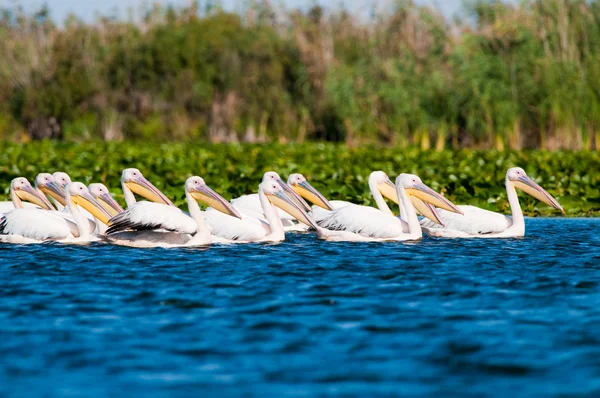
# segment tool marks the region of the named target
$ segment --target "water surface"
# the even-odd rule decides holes
[[[411,243],[332,243],[317,241],[312,234],[289,234],[286,243],[211,247],[206,249],[130,249],[97,244],[85,247],[51,244],[24,246],[0,245],[0,396],[121,396],[134,393],[146,396],[307,396],[343,394],[361,396],[488,396],[600,396],[600,219],[527,219],[527,237],[507,240],[466,240],[426,239]]]

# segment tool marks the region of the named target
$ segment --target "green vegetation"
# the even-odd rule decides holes
[[[0,12],[0,139],[126,140],[233,142],[274,142],[337,141],[352,145],[384,143],[402,147],[505,149],[598,149],[600,143],[600,0],[524,0],[515,5],[495,0],[467,0],[463,20],[450,20],[433,8],[419,6],[408,0],[397,0],[386,9],[375,10],[368,16],[355,16],[344,10],[327,12],[315,6],[305,13],[273,7],[269,1],[241,1],[240,14],[225,13],[212,1],[192,2],[188,8],[151,8],[138,22],[102,17],[90,24],[71,17],[62,23],[52,22],[47,9],[28,15],[15,6]]]
[[[201,175],[208,184],[228,199],[256,191],[263,173],[272,170],[279,172],[285,180],[290,173],[298,172],[304,174],[314,186],[330,199],[340,199],[374,205],[368,190],[367,179],[372,170],[384,170],[392,179],[401,172],[416,173],[427,184],[448,197],[457,204],[471,204],[496,211],[509,212],[503,180],[508,167],[520,166],[563,204],[568,216],[600,216],[600,153],[587,151],[569,152],[526,151],[512,152],[462,150],[458,151],[424,152],[415,147],[406,149],[370,147],[350,149],[343,145],[325,144],[264,145],[236,144],[126,144],[95,142],[76,144],[41,141],[21,145],[0,143],[0,180],[4,199],[8,200],[9,185],[12,178],[23,175],[31,180],[40,172],[66,171],[74,179],[85,183],[104,182],[123,204],[120,186],[120,173],[126,167],[137,167],[154,183],[179,205],[184,203],[183,183],[191,175]],[[525,214],[557,216],[561,214],[525,194],[519,194]]]

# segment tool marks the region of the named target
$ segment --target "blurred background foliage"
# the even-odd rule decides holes
[[[120,185],[121,170],[130,167],[140,168],[144,175],[179,205],[184,207],[184,181],[191,175],[201,175],[208,184],[228,199],[256,191],[263,173],[270,170],[278,171],[285,180],[292,173],[301,173],[329,199],[349,200],[356,203],[374,205],[367,184],[369,174],[375,170],[383,170],[393,179],[401,172],[417,174],[432,188],[448,197],[457,204],[470,204],[491,210],[510,213],[504,185],[505,172],[509,167],[520,166],[562,204],[568,216],[600,216],[600,151],[500,151],[492,150],[424,151],[416,147],[404,149],[371,145],[353,149],[341,144],[321,143],[289,144],[254,144],[144,143],[90,142],[78,143],[40,141],[21,144],[0,142],[0,181],[5,181],[1,187],[0,199],[9,200],[9,180],[22,175],[32,181],[39,172],[66,171],[75,180],[86,183],[99,182],[105,183],[120,202],[124,203]],[[523,193],[518,193],[525,214],[561,216],[559,212]]]
[[[249,143],[302,143],[308,141],[340,141],[349,145],[384,144],[442,150],[446,148],[575,150],[600,148],[600,1],[591,0],[523,0],[517,5],[494,1],[466,1],[462,19],[450,19],[434,8],[416,5],[411,0],[395,1],[389,10],[358,16],[344,9],[327,11],[315,6],[303,12],[272,6],[269,1],[249,1],[239,13],[227,13],[207,0],[178,9],[156,6],[139,19],[121,20],[103,16],[90,23],[71,16],[64,21],[54,22],[47,7],[27,14],[18,5],[0,10],[0,139],[18,141],[49,138],[70,141],[119,141],[123,140]]]

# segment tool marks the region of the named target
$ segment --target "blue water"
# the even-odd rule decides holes
[[[412,243],[353,244],[320,242],[310,234],[289,234],[285,244],[220,246],[203,249],[132,249],[96,244],[86,247],[51,244],[24,246],[0,245],[0,396],[173,396],[316,396],[342,394],[348,396],[505,396],[600,396],[600,219],[527,219],[527,237],[508,240],[464,240],[426,239]]]

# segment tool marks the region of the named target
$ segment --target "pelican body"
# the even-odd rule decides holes
[[[397,204],[400,204],[395,184],[389,178],[385,172],[381,171],[374,171],[369,175],[368,182],[369,189],[378,209],[382,212],[388,215],[394,215],[385,200],[386,198]],[[312,211],[312,215],[316,222],[318,223],[329,217],[331,210],[336,210],[349,205],[356,205],[350,202],[339,200],[335,200],[326,202],[334,209],[328,209],[323,206],[313,206]],[[437,213],[433,210],[431,205],[415,196],[410,195],[410,199],[417,211],[421,214],[439,224],[440,220],[437,217]],[[295,182],[291,182],[290,186],[309,201],[316,203],[311,198],[311,193],[303,190],[301,186]],[[400,218],[405,221],[404,216],[406,212],[400,205]]]
[[[291,174],[288,179],[287,183],[282,180],[278,173],[270,171],[264,174],[261,182],[274,182],[280,185],[289,197],[305,212],[310,212],[311,208],[304,199],[307,199],[316,205],[328,210],[334,209],[323,196],[320,192],[313,188],[301,174]],[[262,205],[258,194],[248,194],[232,200],[232,204],[243,214],[249,216],[260,219],[266,222],[265,214],[263,212]],[[279,208],[275,208],[277,213],[282,222],[285,231],[306,231],[309,227],[292,216]],[[296,189],[291,185],[295,183]]]
[[[318,222],[320,228],[317,232],[320,238],[328,240],[347,241],[394,241],[413,240],[422,238],[422,232],[411,196],[415,197],[421,201],[460,213],[459,209],[445,198],[424,184],[418,176],[410,174],[401,174],[396,178],[395,188],[400,208],[403,209],[404,219],[397,218],[393,214],[382,211],[372,207],[350,204],[334,210]],[[433,218],[439,219],[436,210],[432,207]],[[391,182],[383,183],[389,186]]]
[[[511,209],[511,217],[472,206],[458,206],[465,215],[461,216],[442,210],[438,210],[444,226],[436,225],[426,220],[421,222],[424,231],[427,235],[435,237],[462,238],[500,238],[521,237],[525,235],[525,224],[523,215],[516,190],[517,187],[526,193],[564,213],[564,209],[560,205],[557,200],[553,197],[527,175],[523,169],[519,167],[509,168],[506,174],[505,183],[508,199]]]
[[[67,207],[72,217],[72,221],[61,215],[61,212],[36,209],[19,208],[4,215],[0,223],[0,241],[8,243],[41,243],[47,241],[56,241],[68,243],[85,243],[91,240],[92,229],[87,219],[79,209],[83,208],[104,222],[108,222],[109,216],[90,194],[84,184],[76,182],[67,185]],[[38,197],[29,197],[33,202],[45,208],[43,196],[33,190],[25,192]]]
[[[263,178],[263,182],[259,185],[258,196],[261,206],[261,213],[266,220],[257,218],[244,214],[238,219],[221,214],[215,211],[208,211],[206,219],[214,235],[226,240],[239,243],[262,242],[282,242],[285,238],[285,229],[277,209],[281,209],[299,221],[313,228],[317,228],[317,226],[297,200],[278,182]]]
[[[131,204],[128,209],[115,215],[108,223],[105,240],[110,243],[126,246],[139,247],[169,247],[198,246],[211,244],[214,240],[204,221],[204,216],[198,204],[199,201],[210,206],[216,210],[233,217],[240,217],[239,213],[223,197],[207,186],[202,178],[196,176],[188,178],[185,185],[186,199],[189,210],[189,216],[176,207],[165,203],[141,202]]]

